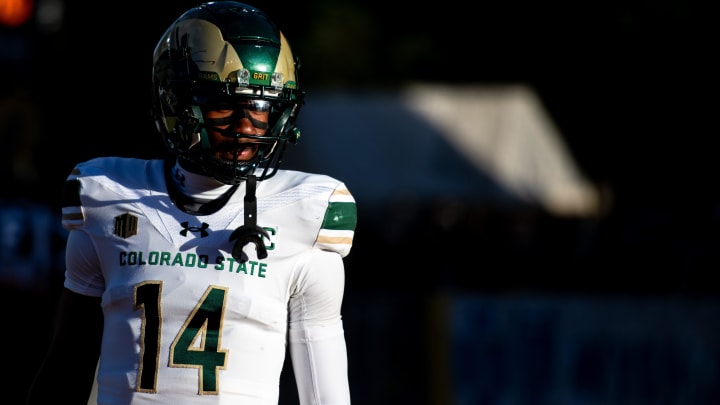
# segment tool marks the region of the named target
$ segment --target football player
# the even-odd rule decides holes
[[[262,11],[243,3],[219,1],[202,4],[185,12],[168,28],[153,51],[153,112],[157,128],[169,153],[167,159],[101,157],[77,164],[67,178],[63,194],[62,225],[69,231],[66,250],[66,269],[57,322],[47,355],[29,392],[27,405],[55,403],[85,404],[95,382],[97,404],[224,404],[261,405],[278,404],[280,376],[288,347],[301,404],[345,405],[350,403],[346,346],[341,311],[344,292],[344,258],[351,250],[356,222],[356,204],[343,182],[325,175],[278,169],[287,145],[297,142],[300,131],[294,126],[305,97],[296,80],[298,64],[282,32]]]

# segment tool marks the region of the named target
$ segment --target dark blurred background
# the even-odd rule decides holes
[[[347,291],[344,309],[354,404],[720,404],[720,284],[716,281],[720,260],[720,196],[718,192],[716,51],[717,25],[707,3],[686,0],[605,2],[527,1],[392,5],[380,1],[318,0],[303,2],[249,2],[272,15],[301,59],[300,82],[308,93],[306,126],[297,149],[288,151],[287,168],[325,172],[346,182],[358,201],[359,219],[354,248],[347,258]],[[6,359],[13,376],[5,384],[14,404],[20,402],[47,343],[54,302],[62,282],[65,232],[60,228],[58,199],[64,178],[77,161],[103,155],[161,157],[161,144],[149,115],[152,51],[166,27],[195,1],[92,4],[71,0],[0,0],[0,117],[2,194],[0,198],[0,285],[6,317],[2,346],[19,356]],[[574,167],[597,191],[597,210],[579,215],[557,214],[535,201],[496,199],[489,188],[513,195],[491,171],[483,171],[443,138],[443,132],[402,107],[406,89],[419,85],[462,93],[471,88],[480,98],[495,90],[522,87],[534,94]],[[293,387],[283,388],[282,403],[294,403]],[[312,106],[334,106],[332,115]],[[415,193],[409,183],[428,191]],[[282,379],[290,386],[290,371]]]

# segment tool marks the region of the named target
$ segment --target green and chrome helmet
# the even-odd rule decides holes
[[[249,5],[231,1],[206,2],[185,12],[164,33],[154,50],[152,76],[153,95],[152,110],[155,123],[168,150],[203,173],[227,184],[238,184],[253,173],[259,181],[275,174],[282,160],[282,154],[288,142],[296,143],[300,133],[294,124],[304,100],[304,93],[298,86],[296,70],[299,66],[284,35],[265,13]],[[261,145],[253,159],[248,161],[218,159],[213,153],[203,116],[203,108],[218,104],[229,105],[250,102],[270,108],[270,121],[265,136],[251,136],[225,131],[224,136],[250,138]]]

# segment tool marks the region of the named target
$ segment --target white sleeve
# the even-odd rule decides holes
[[[340,311],[344,292],[344,268],[341,256],[334,252],[316,251],[305,265],[298,281],[298,289],[293,295],[290,302],[289,343],[290,353],[301,405],[350,405],[350,397],[348,377],[347,351]]]
[[[83,231],[77,230],[70,230],[66,244],[65,257],[66,266],[64,286],[69,289],[80,294],[98,297],[103,295],[105,285],[95,247],[89,235]]]

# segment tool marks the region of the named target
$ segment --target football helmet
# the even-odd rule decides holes
[[[288,143],[296,143],[300,134],[295,124],[305,94],[299,87],[297,78],[298,60],[294,58],[287,40],[276,25],[266,14],[254,7],[234,1],[206,2],[185,12],[171,24],[156,45],[153,56],[152,81],[152,112],[155,123],[167,148],[191,168],[227,184],[238,184],[254,174],[259,181],[275,175],[282,160],[282,155]],[[245,114],[249,104],[257,108],[270,108],[270,118],[264,135],[249,135],[238,133],[231,129],[222,130],[222,135],[234,139],[239,150],[242,142],[252,142],[257,149],[255,156],[248,160],[218,158],[208,137],[208,129],[220,130],[202,116],[204,111],[218,105],[227,106],[239,106],[236,112]]]

